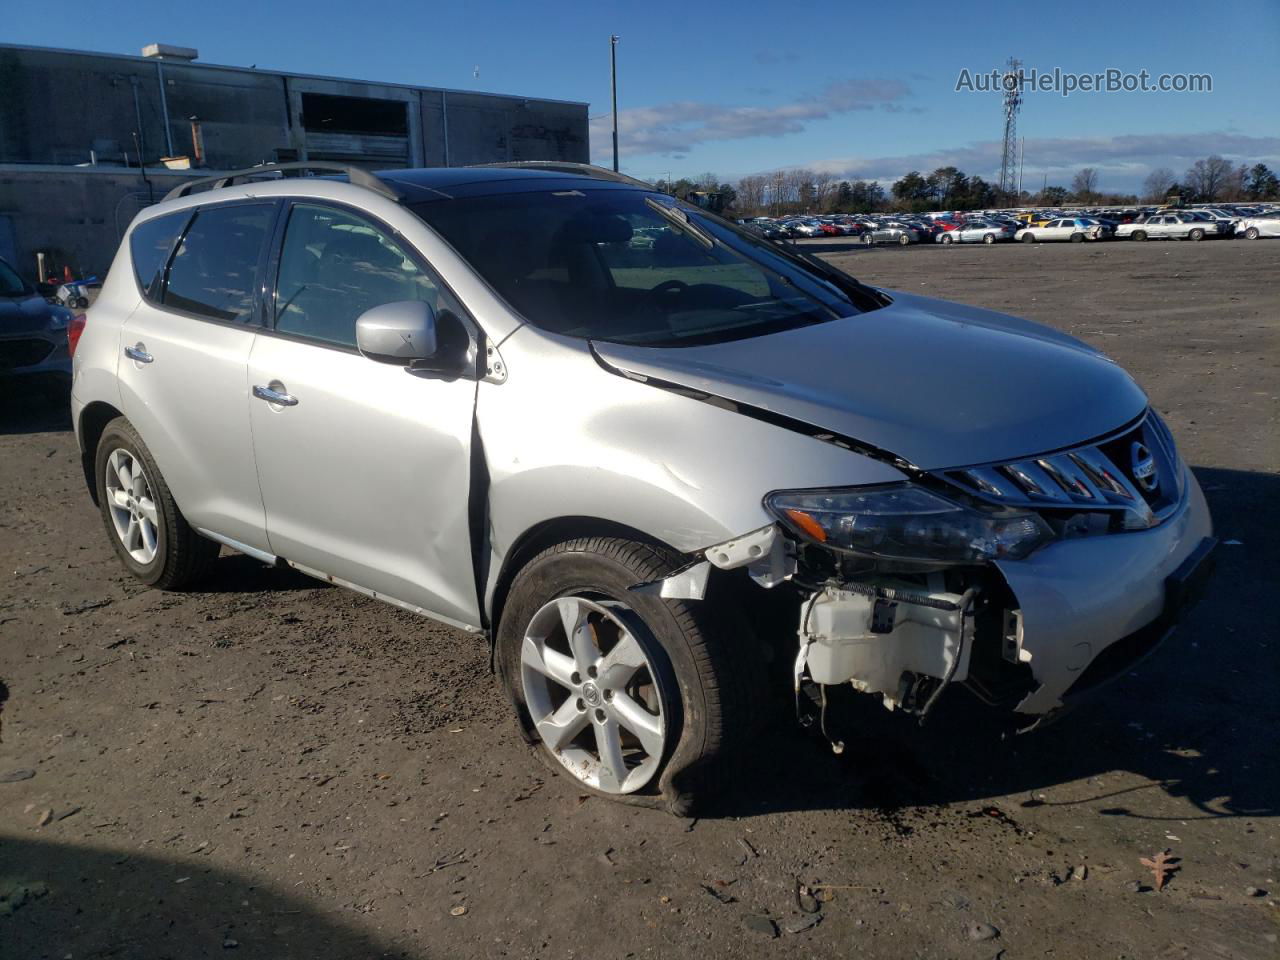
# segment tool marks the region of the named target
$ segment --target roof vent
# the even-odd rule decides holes
[[[198,49],[159,43],[153,43],[144,46],[141,51],[143,57],[166,60],[193,61],[198,58]]]

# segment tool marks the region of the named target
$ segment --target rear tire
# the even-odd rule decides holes
[[[591,537],[561,543],[540,553],[515,575],[498,625],[495,650],[498,676],[514,708],[521,735],[553,771],[570,777],[575,787],[612,800],[666,809],[677,816],[690,816],[703,809],[722,791],[722,782],[763,717],[764,684],[756,661],[758,650],[728,604],[717,609],[711,601],[669,600],[628,590],[636,583],[665,578],[682,564],[680,556],[656,545],[614,538]],[[642,650],[645,663],[635,674],[648,681],[638,692],[616,688],[609,656],[625,642],[629,650]],[[611,722],[621,729],[626,775],[620,776],[604,761]],[[567,615],[581,644],[577,657],[566,627],[554,617],[559,608],[586,612]],[[638,718],[644,730],[634,732],[626,725]],[[648,717],[633,712],[642,699]],[[546,666],[558,675],[548,687]],[[554,750],[539,729],[559,742]],[[660,746],[652,727],[661,727]]]
[[[900,245],[909,245],[911,241],[908,235],[902,234],[898,241]]]
[[[988,233],[983,236],[983,244],[993,244],[995,241],[995,235]]]
[[[111,543],[126,568],[143,583],[164,590],[178,590],[199,581],[219,554],[220,545],[197,534],[185,520],[148,448],[129,422],[121,416],[106,424],[95,453],[95,480],[99,509]]]
[[[1070,241],[1073,243],[1078,243],[1083,242],[1085,238],[1083,234],[1078,232],[1074,233],[1070,236]]]

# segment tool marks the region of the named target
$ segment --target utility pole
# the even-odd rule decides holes
[[[613,169],[615,173],[619,171],[618,128],[617,93],[616,47],[619,39],[618,35],[611,35],[610,39],[611,55],[611,82],[612,104],[612,129]]]
[[[1017,181],[1017,191],[1020,204],[1021,198],[1025,157],[1025,136],[1021,138],[1018,176]]]

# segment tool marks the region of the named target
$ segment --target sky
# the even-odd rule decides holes
[[[762,0],[568,4],[496,2],[440,3],[396,0],[353,5],[349,0],[221,0],[212,16],[207,5],[135,0],[127,4],[59,0],[55,16],[45,4],[12,4],[2,19],[0,42],[137,54],[145,43],[157,41],[199,48],[201,61],[354,78],[590,102],[592,161],[611,164],[609,36],[617,33],[620,147],[622,171],[646,179],[716,174],[723,181],[785,167],[808,167],[842,176],[892,181],[911,169],[926,172],[946,164],[993,181],[998,177],[1003,120],[999,93],[956,91],[962,69],[975,78],[1015,56],[1039,72],[1187,74],[1210,74],[1212,92],[1028,92],[1017,123],[1024,147],[1024,188],[1069,183],[1076,169],[1093,166],[1103,191],[1135,191],[1153,167],[1168,167],[1178,176],[1197,158],[1217,153],[1237,162],[1280,164],[1280,0],[1133,2],[1129,0],[910,2],[767,3]]]

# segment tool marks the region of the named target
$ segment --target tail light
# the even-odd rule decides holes
[[[87,314],[82,313],[73,315],[68,325],[67,329],[68,351],[73,357],[86,325],[87,318]]]

